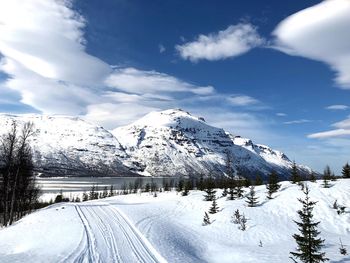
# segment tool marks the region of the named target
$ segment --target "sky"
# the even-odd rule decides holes
[[[17,114],[30,113],[75,115],[109,129],[128,124],[151,111],[173,108],[181,108],[204,118],[210,124],[285,152],[291,159],[320,171],[328,164],[337,174],[350,158],[350,7],[350,0],[301,1],[257,0],[214,1],[192,0],[153,0],[149,1],[137,0],[0,0],[0,112]]]

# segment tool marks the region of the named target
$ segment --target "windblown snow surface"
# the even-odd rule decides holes
[[[272,200],[267,200],[265,186],[256,187],[260,203],[258,207],[247,207],[244,199],[229,201],[222,197],[218,198],[218,204],[221,209],[219,213],[210,216],[213,223],[207,226],[202,226],[203,213],[209,209],[211,202],[203,202],[203,191],[191,191],[188,197],[173,192],[159,193],[157,198],[147,193],[113,197],[101,200],[78,203],[65,203],[54,205],[29,215],[10,227],[0,230],[0,262],[136,262],[212,262],[223,263],[258,262],[275,263],[290,262],[289,252],[294,250],[296,246],[292,235],[297,232],[297,227],[293,220],[299,220],[296,211],[302,207],[296,199],[303,196],[299,186],[283,181],[281,189]],[[325,241],[324,251],[331,262],[350,262],[350,255],[342,256],[339,252],[339,237],[349,252],[350,248],[350,213],[349,209],[350,191],[350,179],[333,182],[331,188],[322,188],[321,182],[309,183],[311,199],[318,202],[314,210],[314,219],[321,221],[319,229]],[[230,219],[236,208],[248,218],[247,231],[241,231]],[[339,215],[332,207],[335,200],[341,205],[348,206],[345,214]],[[217,191],[217,196],[221,196],[221,191]]]

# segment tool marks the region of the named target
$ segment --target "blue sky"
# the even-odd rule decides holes
[[[345,162],[349,161],[350,111],[349,107],[350,81],[350,2],[345,0],[307,1],[162,1],[90,0],[61,1],[33,0],[23,2],[16,0],[0,4],[0,112],[58,114],[77,115],[110,129],[132,122],[150,111],[178,107],[205,117],[209,123],[283,151],[292,159],[321,171],[327,163],[338,173]]]

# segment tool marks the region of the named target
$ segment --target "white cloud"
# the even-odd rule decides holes
[[[95,57],[91,56],[84,51],[84,46],[83,29],[85,25],[85,20],[70,8],[71,1],[58,1],[36,0],[24,1],[18,0],[0,1],[0,51],[7,61],[14,61],[29,71],[45,78],[63,81],[81,85],[95,83],[100,83],[110,71],[110,67],[105,63]],[[13,76],[13,71],[9,70],[5,72]]]
[[[350,134],[350,129],[334,129],[336,130],[332,130],[323,132],[315,133],[308,135],[308,138],[318,138],[320,139],[325,138],[338,137],[349,136]]]
[[[245,95],[233,95],[231,96],[230,96],[226,99],[230,102],[229,103],[235,106],[245,106],[254,105],[258,103],[259,103],[259,101],[252,97]]]
[[[227,109],[234,104],[240,106],[255,104],[259,100],[243,95],[220,94],[211,86],[200,86],[161,72],[140,70],[132,67],[116,68],[86,53],[85,49],[84,28],[86,21],[82,16],[73,11],[71,1],[67,0],[48,1],[44,0],[30,0],[22,1],[18,0],[4,1],[0,0],[0,51],[3,56],[0,65],[0,70],[10,76],[1,85],[1,89],[11,91],[0,93],[7,98],[1,97],[1,101],[16,103],[21,102],[30,106],[36,111],[40,111],[46,114],[60,114],[77,115],[108,128],[112,128],[129,123],[151,111],[177,107],[191,108],[201,115],[209,116],[215,125],[231,128],[236,132],[246,136],[261,133],[264,126],[260,120],[252,114],[242,113],[229,113]],[[231,28],[232,32],[247,38],[252,37],[255,29],[251,28],[251,34],[237,31],[244,30],[249,31],[248,25],[241,28]],[[216,110],[211,112],[207,109],[212,106]],[[254,40],[250,40],[246,43],[251,44]]]
[[[212,33],[208,35],[199,35],[195,41],[176,46],[177,51],[178,51],[183,59],[187,59],[195,62],[202,59],[211,60],[211,61],[224,59],[241,55],[247,52],[254,47],[260,46],[264,43],[264,39],[260,37],[256,29],[252,24],[246,23],[240,23],[240,24],[228,26],[230,27],[217,33]]]
[[[149,106],[141,105],[137,103],[125,103],[117,103],[119,104],[111,103],[106,103],[89,105],[87,109],[87,114],[82,117],[92,122],[97,123],[95,122],[102,123],[104,127],[111,129],[115,128],[119,126],[130,124],[132,120],[135,120],[139,118],[152,111],[160,110],[160,108]]]
[[[208,95],[213,93],[214,89],[212,86],[200,87],[178,79],[172,76],[162,73],[154,71],[146,71],[140,70],[133,68],[118,68],[106,79],[106,85],[117,89],[123,91],[131,92],[139,94],[144,93],[163,92],[170,93],[183,92],[187,92],[200,95]]]
[[[348,118],[342,121],[334,123],[334,124],[331,125],[337,129],[321,132],[310,134],[307,136],[310,138],[316,138],[321,139],[332,138],[345,137],[349,137],[350,135],[350,116],[348,116]]]
[[[346,105],[329,105],[331,106],[327,106],[326,109],[331,110],[346,110],[350,107]]]
[[[312,120],[304,119],[299,119],[297,120],[287,121],[283,123],[288,125],[292,124],[300,124],[313,122]]]
[[[279,112],[275,114],[277,115],[275,116],[284,117],[288,115],[285,113]]]
[[[160,53],[164,53],[166,50],[165,46],[163,44],[159,44],[158,49],[159,47],[159,51]]]
[[[300,56],[326,63],[336,72],[336,76],[335,80],[340,87],[350,89],[350,9],[350,0],[326,0],[316,5],[296,13],[288,17],[279,24],[272,34],[275,35],[274,48],[291,55]]]

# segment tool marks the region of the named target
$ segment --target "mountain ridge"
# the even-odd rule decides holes
[[[225,175],[227,158],[232,158],[232,169],[236,174],[240,173],[252,177],[258,174],[265,176],[273,170],[284,178],[288,178],[292,163],[285,154],[262,144],[255,144],[252,140],[229,133],[223,129],[212,126],[206,122],[204,118],[193,116],[189,112],[179,109],[170,109],[157,112],[151,112],[130,124],[109,131],[100,126],[87,121],[79,117],[60,115],[25,114],[21,115],[7,114],[0,114],[0,135],[8,131],[12,122],[16,121],[20,124],[30,121],[34,124],[34,136],[31,140],[35,167],[38,172],[48,176],[58,175],[69,176],[136,176],[140,175],[149,176],[184,176],[197,177],[201,175],[211,175],[216,177]],[[311,169],[304,166],[298,166],[301,173],[309,173]]]

